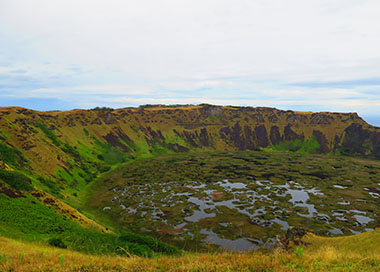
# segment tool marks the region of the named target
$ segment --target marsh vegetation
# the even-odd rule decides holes
[[[252,151],[242,152],[220,152],[180,154],[140,160],[127,164],[106,176],[94,186],[94,192],[89,201],[89,205],[105,215],[120,227],[151,236],[183,248],[193,250],[216,250],[221,249],[239,251],[272,247],[277,235],[282,235],[290,226],[300,226],[319,235],[327,236],[348,235],[369,231],[378,225],[380,187],[377,178],[380,173],[380,165],[377,161],[360,160],[347,157]]]

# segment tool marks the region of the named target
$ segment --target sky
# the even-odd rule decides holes
[[[285,109],[310,111],[357,112],[371,123],[380,126],[380,0],[374,0],[143,0],[0,0],[0,106],[21,106],[38,110],[63,110],[104,106],[116,108],[146,104],[192,104],[207,103],[221,105],[264,106]]]

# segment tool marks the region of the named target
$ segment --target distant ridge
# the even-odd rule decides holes
[[[81,110],[40,112],[19,107],[0,107],[0,139],[3,146],[19,152],[28,163],[24,163],[30,170],[56,180],[67,181],[73,174],[74,165],[87,168],[96,174],[114,164],[135,158],[179,152],[217,150],[250,150],[262,148],[303,153],[331,153],[365,157],[380,158],[380,128],[369,125],[355,113],[303,112],[263,107],[216,106],[207,104],[199,105],[146,105],[135,108],[131,107],[119,109],[97,108],[90,110]],[[23,163],[1,157],[4,167]]]

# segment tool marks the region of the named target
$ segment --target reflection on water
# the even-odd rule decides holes
[[[288,230],[290,227],[287,221],[282,220],[277,218],[276,218],[272,221],[281,225],[281,230]]]
[[[343,233],[340,229],[336,228],[332,228],[334,229],[329,230],[329,232],[335,235],[342,235]]]
[[[363,211],[352,209],[344,209],[351,207],[351,202],[347,201],[341,197],[337,203],[342,206],[335,210],[328,210],[321,200],[326,196],[316,188],[308,186],[306,182],[300,183],[289,181],[278,185],[268,180],[256,180],[248,177],[245,182],[233,182],[227,179],[216,182],[204,183],[195,181],[171,182],[164,184],[143,184],[129,185],[124,188],[113,188],[114,196],[111,202],[116,206],[123,210],[123,216],[129,215],[135,218],[139,217],[155,226],[150,229],[154,231],[162,226],[169,234],[174,235],[181,240],[185,240],[189,237],[196,238],[197,228],[204,237],[203,242],[216,244],[225,249],[240,251],[254,249],[264,243],[259,239],[253,239],[254,235],[242,235],[237,239],[228,239],[228,233],[236,233],[236,230],[242,231],[247,225],[255,230],[259,226],[262,231],[270,231],[276,228],[277,233],[286,231],[291,227],[289,223],[293,218],[301,218],[302,222],[321,222],[325,227],[325,234],[340,235],[347,233],[358,233],[361,225],[364,231],[371,230],[364,227],[374,220]],[[339,224],[351,224],[350,228],[342,228]],[[346,186],[334,185],[337,189],[346,189]],[[111,206],[104,206],[104,210],[111,209]],[[236,221],[240,224],[238,228]]]
[[[337,185],[333,185],[334,188],[343,189],[347,189],[348,187],[347,186]]]
[[[239,182],[229,182],[229,180],[228,179],[224,179],[224,180],[217,183],[218,184],[225,188],[226,189],[244,189],[248,186],[246,184]]]
[[[253,243],[246,238],[239,238],[234,240],[221,238],[215,233],[213,231],[205,230],[207,229],[203,229],[199,232],[202,234],[207,235],[205,240],[206,242],[214,244],[219,245],[221,249],[227,250],[240,251],[245,251],[259,248],[259,246]]]
[[[354,215],[355,218],[359,224],[364,225],[368,224],[369,222],[374,221],[374,220],[366,216],[355,214],[357,215]]]

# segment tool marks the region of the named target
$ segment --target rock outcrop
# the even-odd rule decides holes
[[[0,108],[0,138],[4,150],[0,150],[0,168],[12,167],[13,157],[8,157],[11,153],[15,156],[21,156],[18,161],[30,165],[30,169],[38,173],[56,178],[58,169],[69,172],[73,161],[77,163],[85,162],[84,169],[99,169],[99,164],[118,161],[122,156],[118,152],[126,154],[131,158],[136,157],[177,152],[217,150],[252,150],[260,148],[275,148],[283,150],[324,153],[335,152],[351,155],[380,158],[380,128],[370,126],[355,113],[315,113],[278,110],[274,108],[226,107],[207,105],[194,106],[190,105],[177,106],[150,105],[138,108],[79,110],[60,112],[39,112],[17,107]],[[1,135],[11,135],[11,137],[2,137]]]

